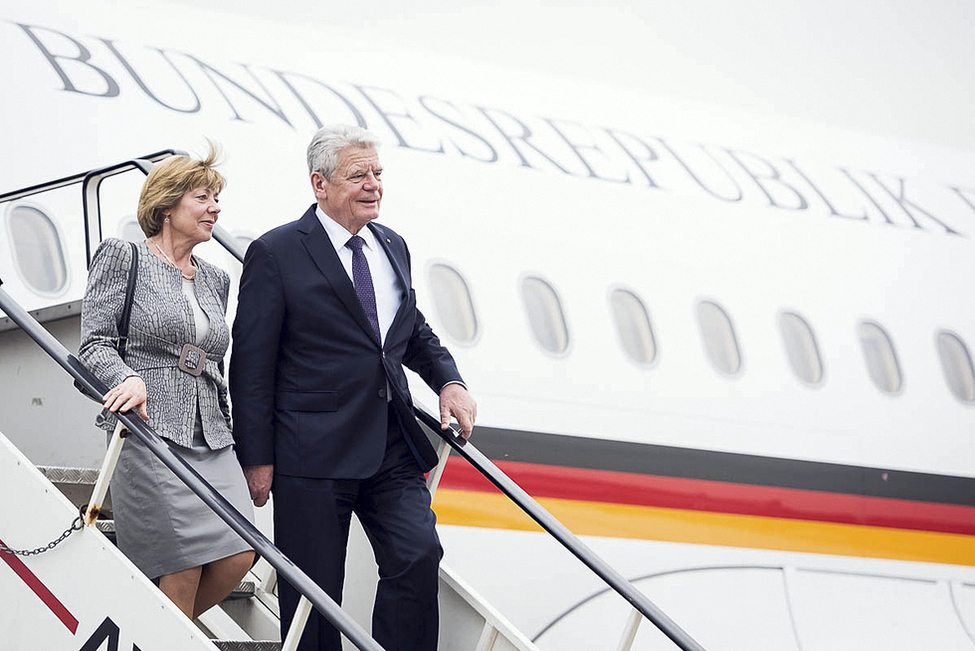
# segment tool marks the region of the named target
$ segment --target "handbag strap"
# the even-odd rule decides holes
[[[133,242],[129,242],[132,252],[132,259],[129,271],[125,300],[118,325],[119,340],[118,343],[118,353],[121,359],[125,360],[126,345],[128,337],[129,325],[130,317],[138,271],[138,250],[137,245]]]

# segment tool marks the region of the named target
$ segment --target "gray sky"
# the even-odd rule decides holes
[[[970,150],[975,149],[975,3],[965,0],[886,1],[874,0],[822,0],[713,2],[641,0],[626,2],[551,2],[544,0],[501,0],[471,3],[448,0],[417,0],[412,2],[326,3],[303,0],[208,0],[203,6],[193,0],[179,0],[187,4],[345,30],[362,38],[364,45],[401,43],[407,49],[451,58],[464,59],[637,90],[645,94],[817,122],[877,134],[920,140]]]

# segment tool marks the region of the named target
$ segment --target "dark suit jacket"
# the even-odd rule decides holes
[[[274,464],[275,473],[309,478],[360,479],[376,473],[385,453],[388,413],[397,413],[403,433],[424,472],[436,465],[436,454],[412,415],[412,403],[403,366],[413,369],[436,393],[450,381],[462,381],[452,358],[418,310],[411,280],[410,257],[405,241],[389,228],[373,223],[368,224],[383,247],[401,284],[403,299],[382,346],[377,342],[352,285],[312,205],[299,220],[274,229],[252,243],[246,253],[233,332],[233,349],[229,372],[237,457],[243,466]],[[391,410],[387,407],[387,385],[392,390]]]

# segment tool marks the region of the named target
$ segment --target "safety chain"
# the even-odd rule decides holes
[[[28,556],[37,555],[51,550],[68,538],[71,534],[84,528],[84,520],[83,515],[79,515],[72,523],[70,527],[63,532],[58,538],[49,543],[44,547],[37,548],[32,550],[19,550],[10,548],[0,542],[0,553],[6,553],[18,556]]]

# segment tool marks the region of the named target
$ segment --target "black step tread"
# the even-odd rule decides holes
[[[222,651],[281,651],[282,647],[282,643],[278,641],[252,640],[244,641],[222,640],[212,640],[213,644]]]

